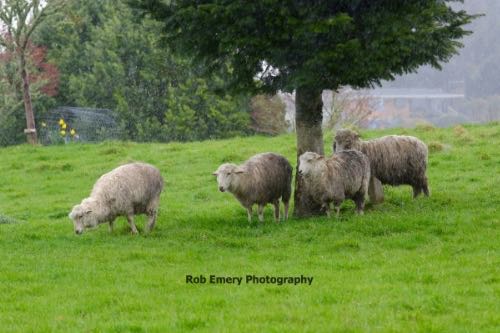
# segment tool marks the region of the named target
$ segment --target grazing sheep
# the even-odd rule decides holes
[[[95,184],[89,197],[85,199],[78,205],[74,206],[69,216],[73,220],[75,233],[79,234],[83,233],[84,229],[95,227],[99,224],[109,222],[110,231],[112,231],[114,221],[117,216],[126,216],[133,234],[138,232],[133,220],[134,215],[141,214],[148,214],[148,220],[147,230],[151,231],[155,225],[160,196],[164,182],[159,170],[153,166],[145,163],[129,163],[121,166],[101,176]]]
[[[334,155],[328,159],[314,152],[306,152],[299,157],[299,171],[302,175],[304,180],[305,188],[312,196],[326,210],[327,216],[330,216],[330,203],[333,203],[338,217],[341,204],[346,198],[351,199],[355,202],[357,213],[363,214],[365,195],[367,191],[370,177],[370,168],[368,158],[361,152],[354,150],[346,150]]]
[[[366,141],[360,140],[359,135],[353,131],[346,129],[340,129],[336,134],[334,144],[334,151],[337,152],[348,149],[356,149],[367,155],[370,161],[371,171],[372,178],[370,182],[370,199],[374,202],[378,202],[383,200],[383,193],[381,184],[398,185],[406,184],[413,186],[413,196],[416,197],[422,192],[429,197],[428,183],[426,175],[428,155],[428,148],[422,141],[417,138],[410,136],[398,136],[394,135],[386,136],[377,139]]]
[[[274,204],[274,218],[277,223],[280,219],[280,207],[279,203],[280,197],[284,204],[284,220],[288,218],[289,201],[291,194],[292,167],[285,157],[272,153],[262,153],[254,156],[239,166],[238,165],[229,163],[223,164],[213,173],[217,178],[218,185],[221,192],[227,191],[233,194],[247,211],[248,215],[248,221],[251,222],[252,216],[252,206],[258,203],[258,213],[259,221],[263,222],[263,212],[264,206],[268,203]]]

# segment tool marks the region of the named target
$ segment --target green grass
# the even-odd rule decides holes
[[[498,332],[500,328],[500,123],[483,126],[464,126],[446,129],[423,127],[411,130],[366,131],[366,138],[392,133],[403,133],[418,136],[431,146],[428,174],[432,197],[411,200],[411,187],[386,188],[386,202],[376,206],[368,206],[364,216],[356,216],[351,201],[343,205],[340,218],[293,219],[279,225],[273,224],[271,206],[265,210],[266,223],[249,225],[244,210],[230,194],[218,192],[212,173],[222,162],[240,162],[257,152],[272,151],[283,154],[295,164],[295,138],[291,134],[274,138],[255,137],[181,144],[144,144],[112,142],[95,145],[74,144],[48,147],[18,146],[0,149],[0,332],[169,332],[173,331],[224,332]],[[67,216],[72,206],[88,195],[96,178],[120,164],[135,160],[147,161],[159,167],[166,181],[157,227],[150,235],[131,236],[126,220],[119,218],[113,234],[104,225],[79,237],[74,235],[72,225]],[[247,274],[281,276],[314,276],[313,285],[192,285],[184,283],[186,274],[243,276]],[[326,153],[331,153],[331,133],[325,137]],[[146,218],[140,217],[137,224],[142,232]]]

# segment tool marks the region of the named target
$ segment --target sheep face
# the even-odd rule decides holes
[[[79,235],[83,233],[84,229],[89,228],[93,228],[98,225],[98,221],[96,215],[93,211],[96,205],[94,201],[90,199],[84,199],[81,204],[74,206],[69,216],[73,220],[74,228],[75,233]]]
[[[239,175],[245,171],[241,168],[234,164],[230,164],[226,163],[228,164],[223,164],[212,174],[217,177],[218,187],[221,192],[230,191],[232,187],[237,181]]]
[[[334,146],[334,152],[338,152],[340,151],[352,149],[356,149],[359,142],[359,135],[355,132],[351,130],[347,129],[342,129],[338,130],[335,137]]]
[[[299,157],[299,173],[305,176],[309,175],[312,171],[313,172],[316,167],[317,163],[325,157],[313,152],[306,152]]]

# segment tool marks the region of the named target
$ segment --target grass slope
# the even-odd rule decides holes
[[[364,133],[367,138],[392,133],[404,133],[420,137],[431,147],[428,176],[432,197],[411,200],[411,187],[386,188],[386,203],[368,207],[365,216],[355,216],[352,202],[345,203],[339,220],[326,218],[294,219],[279,225],[272,223],[270,206],[265,210],[266,223],[249,225],[244,210],[230,194],[219,193],[211,172],[224,162],[239,162],[258,152],[271,151],[283,154],[295,164],[295,139],[291,134],[274,138],[260,137],[181,144],[143,144],[112,142],[95,145],[71,144],[63,146],[41,147],[18,146],[0,149],[0,331],[119,332],[167,332],[172,331],[265,332],[498,332],[500,328],[500,211],[500,123],[483,126],[463,126],[447,129],[423,127],[412,130],[393,130]],[[166,181],[157,227],[151,235],[132,236],[124,219],[120,218],[113,234],[104,225],[77,237],[67,216],[71,207],[87,195],[98,176],[122,163],[134,160],[146,161],[160,167]],[[185,274],[200,275],[243,276],[247,274],[279,276],[314,276],[312,285],[244,285],[185,284]],[[325,140],[326,152],[331,154],[331,134]],[[140,218],[137,225],[142,230],[146,219]]]

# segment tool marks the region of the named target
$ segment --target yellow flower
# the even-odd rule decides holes
[[[67,123],[66,125],[65,123],[61,125],[61,127],[64,131],[67,127]]]
[[[64,119],[62,118],[60,118],[59,123],[59,125],[63,126],[65,123]]]
[[[70,136],[75,136],[76,132],[75,129],[71,129],[70,134],[72,135]]]
[[[61,130],[60,132],[61,136],[65,136],[66,135],[66,131],[65,130]]]

